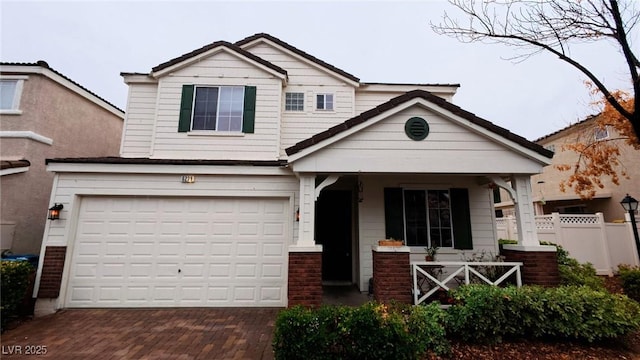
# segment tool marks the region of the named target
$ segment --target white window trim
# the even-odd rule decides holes
[[[315,111],[322,112],[335,112],[336,98],[335,94],[331,93],[316,93],[314,97],[314,103]],[[324,96],[323,97],[324,109],[319,109],[317,105],[317,97],[320,95]],[[331,94],[332,98],[332,108],[330,109],[326,109],[326,96]]]
[[[18,115],[22,114],[22,110],[20,108],[20,103],[23,89],[24,81],[28,79],[28,76],[20,75],[1,75],[0,80],[16,81],[16,86],[12,105],[12,109],[0,109],[0,114],[5,115]]]
[[[194,88],[191,111],[190,129],[188,133],[192,135],[208,135],[237,136],[245,136],[242,132],[244,121],[244,108],[245,86],[237,85],[195,85]],[[241,131],[219,130],[219,126],[218,122],[220,118],[219,114],[220,108],[220,97],[222,92],[221,88],[232,88],[237,87],[242,88],[243,93],[242,97],[243,101],[243,109],[240,124]],[[197,88],[219,88],[216,112],[216,128],[212,130],[193,129],[193,124],[195,109],[195,105],[197,90]]]
[[[33,140],[48,145],[53,145],[53,139],[44,136],[36,133],[32,131],[0,131],[0,138],[23,138]]]
[[[9,175],[21,173],[28,172],[30,168],[29,166],[25,166],[27,167],[12,168],[4,169],[0,170],[0,176],[4,176]]]

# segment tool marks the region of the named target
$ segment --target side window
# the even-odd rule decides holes
[[[256,87],[250,86],[204,86],[183,85],[178,132],[201,131],[235,132],[254,133]]]
[[[334,108],[334,98],[333,94],[317,94],[316,97],[316,110],[325,110],[332,111]]]
[[[285,93],[285,111],[304,111],[304,93],[290,92]]]
[[[601,128],[596,128],[594,132],[594,136],[596,141],[598,141],[606,139],[609,137],[609,133],[607,128],[605,127]]]
[[[0,113],[10,114],[13,113],[20,113],[20,101],[23,83],[23,79],[2,78],[0,81]]]

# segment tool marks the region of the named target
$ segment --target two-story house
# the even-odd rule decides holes
[[[551,164],[544,167],[542,173],[531,176],[534,205],[537,215],[549,214],[555,212],[569,214],[591,214],[601,212],[606,221],[624,220],[625,212],[620,202],[628,193],[637,198],[640,194],[640,152],[627,144],[623,140],[615,140],[621,137],[614,128],[610,127],[600,130],[596,125],[597,116],[591,116],[577,123],[571,125],[538,139],[536,143],[554,152]],[[614,184],[609,177],[602,177],[603,188],[595,187],[596,195],[591,199],[583,199],[570,187],[561,192],[560,183],[571,175],[571,171],[559,171],[556,166],[565,164],[574,165],[579,161],[579,154],[571,150],[564,149],[563,145],[594,140],[599,141],[616,141],[619,146],[621,167],[629,177],[620,176],[618,185]],[[495,207],[501,209],[504,215],[513,215],[513,204],[503,189]]]
[[[363,83],[356,77],[267,34],[257,34],[234,43],[218,41],[153,67],[149,73],[121,73],[129,91],[120,157],[48,159],[48,170],[55,173],[51,202],[64,205],[59,220],[48,221],[41,254],[44,259],[38,273],[37,293],[41,310],[68,307],[245,306],[285,306],[315,298],[322,281],[356,284],[364,292],[372,275],[372,250],[384,238],[403,239],[412,259],[424,259],[425,246],[440,246],[440,259],[459,260],[462,250],[497,250],[494,210],[489,183],[507,187],[516,201],[523,238],[518,248],[523,251],[540,250],[533,224],[530,177],[549,164],[551,152],[452,104],[458,85]]]
[[[16,254],[39,254],[45,226],[54,174],[45,170],[45,159],[55,157],[108,156],[118,155],[124,119],[124,112],[54,69],[42,60],[35,63],[0,63],[0,136],[1,246],[2,250],[9,250]]]

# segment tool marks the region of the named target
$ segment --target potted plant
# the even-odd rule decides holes
[[[426,250],[425,261],[435,261],[435,259],[437,252],[439,248],[436,246],[432,246],[434,247],[426,247],[425,250]]]

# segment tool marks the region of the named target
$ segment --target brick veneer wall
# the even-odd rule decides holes
[[[38,298],[56,298],[59,296],[66,253],[66,246],[47,246],[45,252],[42,269],[38,294]]]
[[[411,290],[412,286],[412,282],[410,266],[410,258],[408,252],[380,252],[373,250],[373,286],[374,300],[386,303],[392,300],[403,303],[412,304],[412,299]]]
[[[506,261],[519,262],[523,262],[522,273],[523,284],[530,285],[553,286],[557,286],[560,282],[556,252],[517,251],[515,250],[502,250],[502,254],[506,257]]]
[[[291,252],[289,255],[288,280],[288,306],[300,305],[311,306],[320,306],[322,302],[322,297],[323,293],[322,286],[322,252]]]

